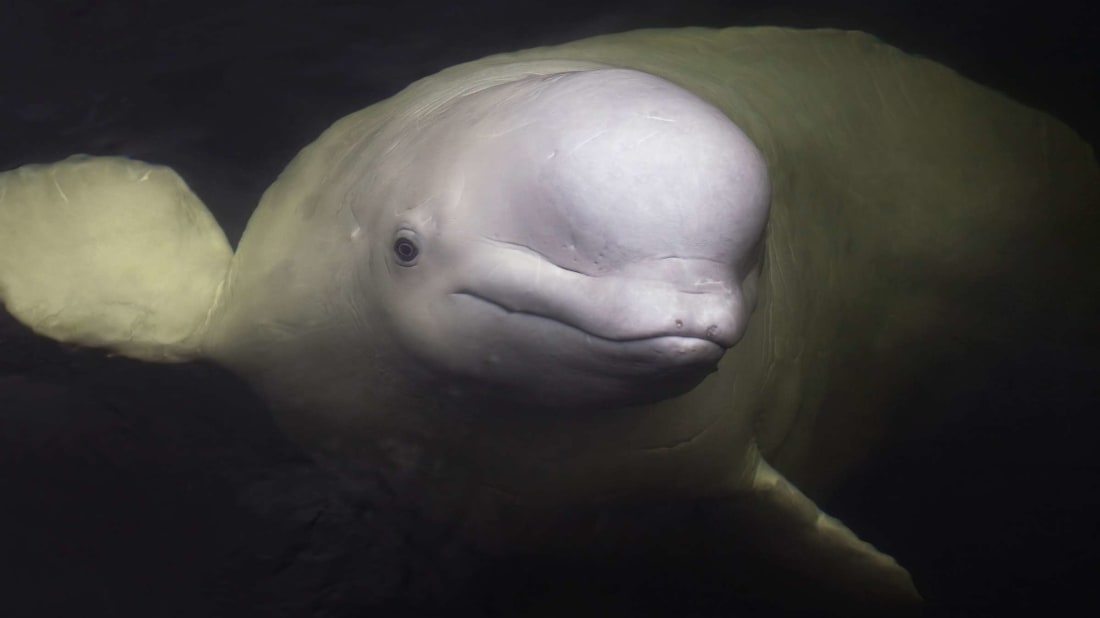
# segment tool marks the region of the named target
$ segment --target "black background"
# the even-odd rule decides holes
[[[693,581],[699,574],[681,565],[644,569],[615,564],[500,563],[449,542],[447,526],[422,520],[413,506],[366,470],[312,458],[284,440],[271,426],[262,405],[233,377],[208,365],[152,366],[62,346],[34,337],[4,314],[0,319],[0,616],[338,616],[428,614],[510,615],[551,603],[583,614],[722,615],[771,612]],[[718,2],[507,2],[500,0],[389,3],[237,1],[141,2],[72,0],[5,4],[0,20],[0,170],[77,153],[122,154],[173,165],[207,203],[235,242],[260,195],[294,153],[339,117],[392,94],[411,81],[453,64],[493,53],[643,27],[769,25],[863,29],[910,52],[928,56],[1064,120],[1095,146],[1100,139],[1097,25],[1088,2]],[[951,408],[950,425],[903,442],[825,503],[827,509],[910,568],[936,616],[1096,611],[1098,501],[1096,490],[1100,361],[1094,337],[1072,345],[1032,350],[1001,362],[986,381],[934,402]]]

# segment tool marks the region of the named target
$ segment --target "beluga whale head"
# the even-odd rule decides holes
[[[387,149],[354,194],[371,196],[351,206],[359,225],[373,236],[358,268],[361,287],[372,290],[378,322],[387,326],[411,365],[441,382],[457,397],[477,396],[543,407],[593,408],[651,402],[687,392],[715,369],[724,352],[742,337],[754,305],[771,189],[763,157],[745,134],[714,107],[666,80],[633,70],[611,69],[526,77],[458,97],[398,126]]]

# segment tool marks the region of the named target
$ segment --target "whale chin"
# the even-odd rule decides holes
[[[658,337],[651,339],[627,342],[619,345],[630,350],[616,360],[614,372],[581,372],[553,375],[498,376],[496,380],[456,375],[443,379],[442,387],[436,387],[436,391],[446,393],[452,404],[473,409],[562,413],[599,413],[611,410],[651,404],[688,393],[716,371],[725,349],[710,341],[679,337]]]

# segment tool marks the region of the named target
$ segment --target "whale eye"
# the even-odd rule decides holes
[[[403,266],[411,266],[416,263],[420,250],[415,241],[406,236],[400,236],[394,240],[393,251],[397,263]]]

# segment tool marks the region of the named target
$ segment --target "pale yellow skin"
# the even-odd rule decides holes
[[[771,495],[793,538],[806,534],[807,562],[855,590],[873,580],[893,597],[914,594],[906,572],[822,513],[759,456],[810,492],[822,491],[881,444],[895,423],[890,396],[909,385],[927,363],[952,358],[952,341],[978,341],[1007,346],[1028,333],[999,309],[1002,302],[1027,305],[1035,315],[1059,315],[1039,336],[1060,332],[1057,323],[1080,324],[1094,307],[1095,280],[1057,280],[1056,273],[1092,254],[1084,229],[1100,199],[1100,176],[1092,150],[1066,126],[930,61],[914,58],[860,33],[758,29],[640,31],[492,57],[452,68],[415,83],[398,95],[339,121],[295,159],[263,198],[230,264],[228,246],[207,213],[184,189],[165,192],[165,210],[183,207],[185,224],[139,224],[149,242],[118,244],[118,256],[84,270],[103,244],[100,236],[46,245],[40,240],[68,233],[66,205],[82,181],[60,168],[30,168],[0,176],[0,294],[12,314],[46,335],[150,360],[210,357],[242,375],[270,400],[281,426],[310,446],[371,458],[423,483],[463,488],[436,505],[443,513],[477,504],[556,508],[633,498]],[[355,168],[368,152],[451,98],[526,75],[631,67],[672,81],[722,110],[762,150],[771,180],[772,200],[762,271],[747,280],[760,294],[746,335],[724,358],[718,371],[685,395],[644,406],[549,418],[491,409],[457,416],[445,399],[412,386],[391,353],[400,346],[354,311],[361,289],[343,251],[354,222],[343,198],[360,174],[397,175],[401,170]],[[131,262],[185,265],[171,291],[152,289],[164,276],[155,267],[110,283],[108,298],[97,272]],[[113,180],[135,177],[130,164],[103,161]],[[106,236],[134,234],[104,212]],[[183,317],[159,321],[166,294]]]

